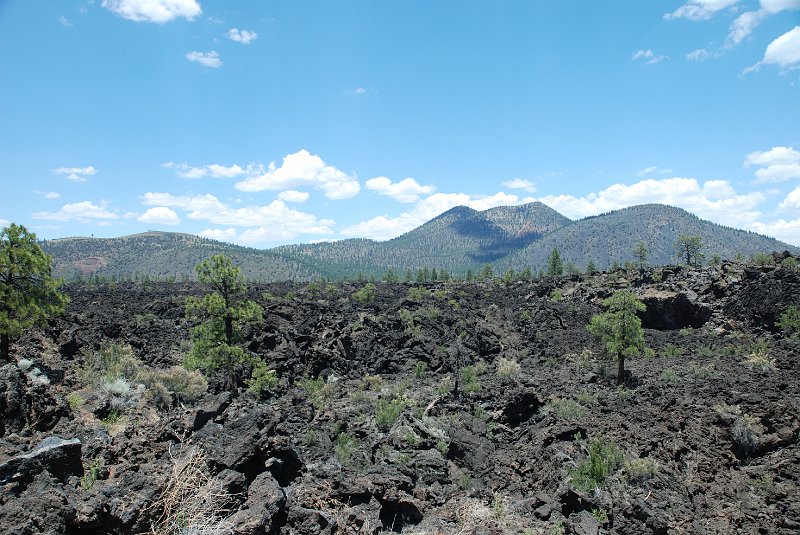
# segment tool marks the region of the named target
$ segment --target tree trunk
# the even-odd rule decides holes
[[[620,386],[624,385],[625,381],[625,359],[624,355],[620,353],[618,356],[618,370],[617,385]]]
[[[2,333],[4,334],[0,334],[0,362],[6,361],[10,361],[10,338],[8,334]]]
[[[225,319],[225,333],[227,345],[232,346],[233,344],[233,329],[232,318],[230,314],[226,314]]]

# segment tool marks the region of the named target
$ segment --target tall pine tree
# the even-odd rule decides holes
[[[17,337],[26,329],[47,319],[62,313],[68,302],[68,298],[58,290],[60,282],[51,276],[51,258],[45,254],[36,242],[36,236],[21,225],[12,224],[0,231],[0,362],[10,359],[10,339]]]

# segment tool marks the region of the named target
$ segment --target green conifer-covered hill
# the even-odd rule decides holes
[[[552,249],[558,249],[564,263],[583,269],[591,260],[598,269],[604,269],[616,262],[622,264],[633,260],[633,249],[641,239],[649,250],[649,264],[656,265],[680,262],[674,247],[679,235],[699,235],[703,244],[702,253],[708,261],[715,256],[727,258],[786,250],[798,255],[800,248],[754,233],[715,224],[675,207],[653,204],[636,206],[575,221],[569,219],[543,204],[536,202],[523,205],[498,207],[483,211],[460,206],[452,209],[399,237],[381,242],[365,239],[351,239],[326,243],[287,245],[266,250],[254,249],[180,233],[150,232],[117,238],[67,238],[42,242],[43,249],[54,258],[54,274],[67,279],[94,276],[122,279],[152,278],[181,280],[194,277],[194,266],[211,255],[221,253],[231,256],[249,280],[268,281],[355,277],[359,274],[380,277],[389,268],[401,279],[410,271],[426,268],[462,276],[469,270],[476,272],[491,263],[496,273],[529,268],[535,272],[545,267]]]
[[[541,239],[509,255],[497,264],[498,269],[523,269],[528,266],[535,270],[546,267],[548,256],[554,247],[558,249],[564,262],[582,269],[592,260],[599,270],[605,269],[615,262],[622,264],[634,260],[633,250],[640,241],[644,242],[649,252],[649,263],[654,266],[681,262],[674,245],[680,235],[696,235],[701,237],[703,246],[701,252],[707,261],[718,255],[722,259],[732,259],[738,254],[746,258],[758,253],[768,253],[787,250],[796,254],[800,249],[780,241],[751,232],[720,225],[702,219],[680,208],[657,204],[647,204],[635,206],[572,222],[548,234]]]
[[[147,278],[180,280],[195,278],[195,265],[215,254],[224,254],[233,258],[246,278],[259,281],[306,280],[320,276],[316,272],[267,250],[254,249],[182,233],[147,232],[116,238],[66,238],[41,242],[44,251],[53,257],[53,275],[70,280],[93,276],[125,280],[139,280]]]

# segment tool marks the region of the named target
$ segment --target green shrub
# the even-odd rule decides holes
[[[670,370],[665,370],[661,372],[661,380],[670,383],[674,383],[678,381],[678,376],[674,371]]]
[[[70,409],[74,412],[86,401],[81,397],[81,395],[76,392],[71,392],[66,396],[66,400]]]
[[[776,323],[776,324],[783,332],[786,336],[794,338],[800,337],[800,309],[794,305],[790,305],[781,315]]]
[[[708,378],[713,374],[714,368],[714,364],[701,365],[693,361],[689,362],[689,371],[695,380]]]
[[[569,399],[564,399],[556,398],[549,401],[544,407],[549,410],[561,418],[572,420],[585,416],[586,411],[583,407],[573,400]]]
[[[707,345],[701,345],[697,350],[697,357],[704,359],[708,359],[714,357],[714,352],[711,346]]]
[[[113,409],[103,418],[101,419],[101,423],[104,427],[109,428],[123,421],[124,416],[119,410]]]
[[[603,525],[609,522],[609,518],[608,513],[603,509],[595,508],[591,510],[591,514],[599,524]]]
[[[341,433],[336,436],[334,447],[335,454],[337,459],[341,464],[346,465],[350,463],[354,455],[359,449],[360,445],[358,439],[347,433]]]
[[[146,313],[144,314],[137,314],[134,318],[134,323],[138,328],[142,328],[150,326],[154,324],[158,321],[158,317],[152,313]]]
[[[428,364],[422,361],[417,361],[414,365],[413,369],[415,377],[419,379],[423,377],[428,370]]]
[[[81,374],[83,381],[87,384],[99,384],[103,382],[112,382],[122,377],[134,379],[143,364],[136,358],[130,345],[115,343],[110,343],[95,351],[84,354],[84,362]]]
[[[623,463],[624,456],[621,450],[612,442],[606,441],[599,437],[595,437],[590,443],[587,458],[573,469],[570,474],[575,487],[588,492],[594,489],[603,487],[607,479],[617,471]]]
[[[674,344],[670,343],[665,346],[664,351],[664,356],[671,358],[677,358],[683,354],[682,348]]]
[[[84,475],[80,479],[80,485],[85,490],[91,490],[97,481],[101,479],[102,473],[102,467],[99,460],[94,460],[84,471]]]
[[[360,303],[364,304],[368,304],[374,302],[376,294],[375,285],[371,283],[368,283],[361,289],[357,291],[352,294],[352,298]]]
[[[759,252],[752,255],[750,259],[750,263],[757,266],[764,266],[772,263],[774,259],[771,255]]]
[[[248,382],[248,391],[259,396],[264,396],[275,389],[279,382],[276,372],[268,367],[265,362],[259,361],[254,368],[250,379]]]
[[[555,301],[557,302],[562,300],[563,298],[563,293],[561,289],[555,289],[549,294],[549,298],[551,301]]]
[[[467,366],[461,368],[460,373],[462,384],[462,390],[465,392],[475,392],[479,391],[481,387],[479,379],[479,369],[477,365]]]
[[[407,299],[416,302],[422,302],[431,295],[430,291],[424,287],[419,286],[417,287],[413,287],[408,290]]]
[[[376,404],[375,409],[376,426],[382,431],[388,431],[394,424],[399,416],[405,408],[405,404],[403,401],[395,399],[391,400],[379,399]]]
[[[781,262],[781,266],[788,270],[797,271],[800,269],[800,263],[796,257],[790,257],[792,256],[786,258]]]
[[[326,383],[322,376],[315,379],[305,379],[299,382],[299,386],[305,390],[309,402],[318,410],[322,410],[326,404],[331,394],[332,387]]]

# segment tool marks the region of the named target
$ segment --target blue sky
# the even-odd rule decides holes
[[[256,247],[353,237],[392,238],[461,203],[479,209],[539,200],[574,219],[646,202],[670,203],[724,225],[753,230],[800,246],[800,0],[547,1],[213,0],[0,0],[0,180],[0,223],[23,223],[43,238],[123,235],[153,229],[194,233]]]

